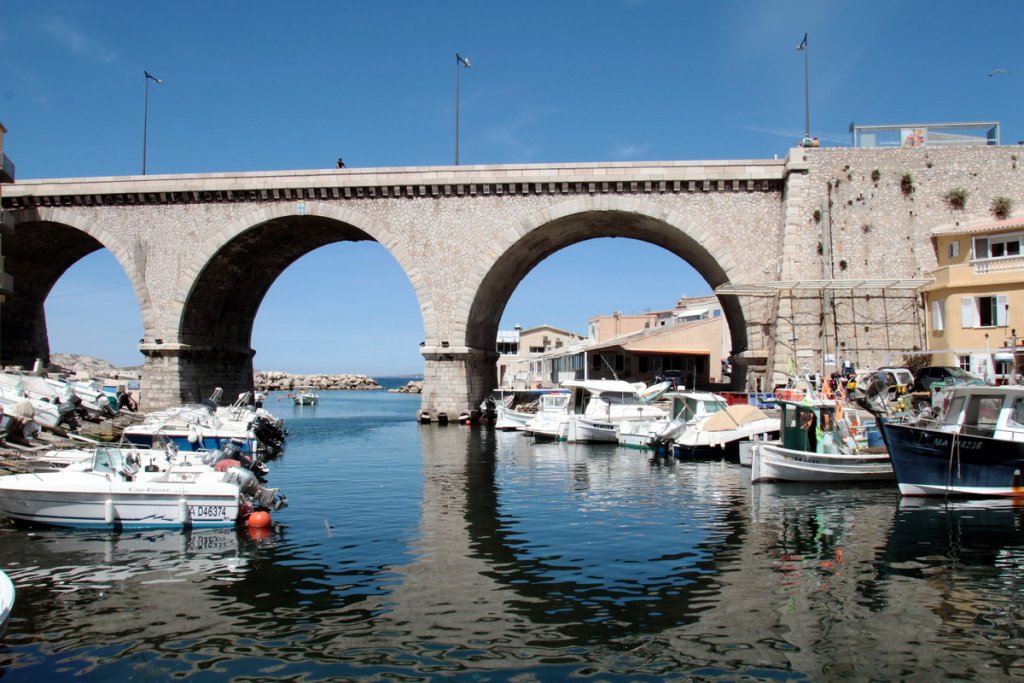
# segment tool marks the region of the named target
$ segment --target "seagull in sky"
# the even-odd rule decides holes
[[[1009,72],[1005,70],[1000,68],[996,68],[987,75],[990,77],[1001,74],[1008,74]]]

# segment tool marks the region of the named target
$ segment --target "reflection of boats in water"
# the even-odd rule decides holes
[[[887,562],[891,572],[919,575],[928,573],[938,566],[956,565],[996,568],[1000,566],[1017,568],[1024,565],[1024,536],[1020,533],[1024,523],[1024,505],[1012,499],[943,499],[904,497],[900,501],[886,552]]]
[[[244,529],[220,528],[182,531],[164,530],[146,530],[131,532],[89,532],[80,530],[40,529],[30,536],[6,537],[5,543],[17,544],[26,560],[19,567],[8,570],[19,582],[27,585],[52,584],[66,591],[94,587],[122,581],[166,582],[187,581],[196,575],[216,575],[228,580],[246,569],[248,560],[243,551],[243,540],[248,532]]]

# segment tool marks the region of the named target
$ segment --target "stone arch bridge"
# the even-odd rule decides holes
[[[15,227],[3,242],[5,269],[13,277],[14,291],[0,310],[0,363],[28,365],[49,355],[44,302],[55,281],[76,261],[97,249],[109,249],[127,274],[139,303],[145,333],[140,344],[147,410],[199,398],[221,385],[229,396],[253,387],[252,325],[263,297],[280,273],[304,254],[332,242],[374,240],[388,250],[408,276],[420,304],[424,333],[424,411],[454,415],[474,410],[493,387],[496,331],[505,305],[523,276],[552,252],[597,237],[635,238],[663,247],[691,264],[712,287],[832,277],[842,248],[858,252],[850,277],[914,277],[935,263],[927,245],[928,224],[943,222],[942,208],[918,202],[908,221],[904,205],[889,218],[886,200],[900,195],[868,177],[873,168],[933,169],[946,153],[881,150],[794,150],[783,160],[572,164],[363,169],[32,180],[4,186],[2,202]],[[802,337],[814,354],[823,353],[836,320],[826,320],[820,291],[791,299],[739,288],[720,297],[739,365],[759,371],[785,363]],[[883,263],[873,263],[863,248],[842,242],[837,232],[865,214],[890,223],[870,243],[897,243],[901,252]],[[1010,148],[987,148],[948,159],[977,170],[975,184],[998,178]],[[909,348],[921,335],[916,312],[898,342]],[[787,331],[779,332],[779,319],[788,319]],[[743,386],[742,371],[732,381]]]

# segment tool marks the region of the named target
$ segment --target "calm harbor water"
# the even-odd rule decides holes
[[[226,681],[426,680],[456,677],[474,681],[623,680],[999,680],[1024,675],[1024,512],[1014,506],[902,501],[893,486],[829,487],[748,484],[750,472],[725,459],[662,463],[620,447],[534,443],[523,435],[461,425],[421,426],[414,421],[420,397],[373,392],[323,392],[319,406],[296,407],[272,394],[266,406],[288,421],[287,453],[271,464],[270,481],[287,493],[291,507],[275,514],[275,528],[263,539],[238,531],[107,533],[19,528],[0,522],[0,563],[18,587],[17,605],[0,649],[0,680],[7,681]]]

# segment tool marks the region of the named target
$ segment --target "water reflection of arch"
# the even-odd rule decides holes
[[[641,634],[653,634],[698,621],[700,614],[714,608],[720,589],[718,574],[737,562],[746,529],[743,500],[722,501],[725,511],[716,526],[719,530],[692,548],[694,558],[704,552],[705,557],[663,576],[657,586],[638,584],[636,591],[615,593],[613,586],[598,582],[589,585],[567,581],[551,580],[553,565],[541,558],[524,558],[508,524],[508,517],[502,510],[496,473],[497,457],[497,439],[509,436],[489,430],[474,430],[467,438],[465,518],[472,556],[483,561],[491,568],[489,575],[493,581],[515,593],[519,600],[506,600],[507,608],[520,613],[535,624],[556,626],[570,644],[604,643]]]

